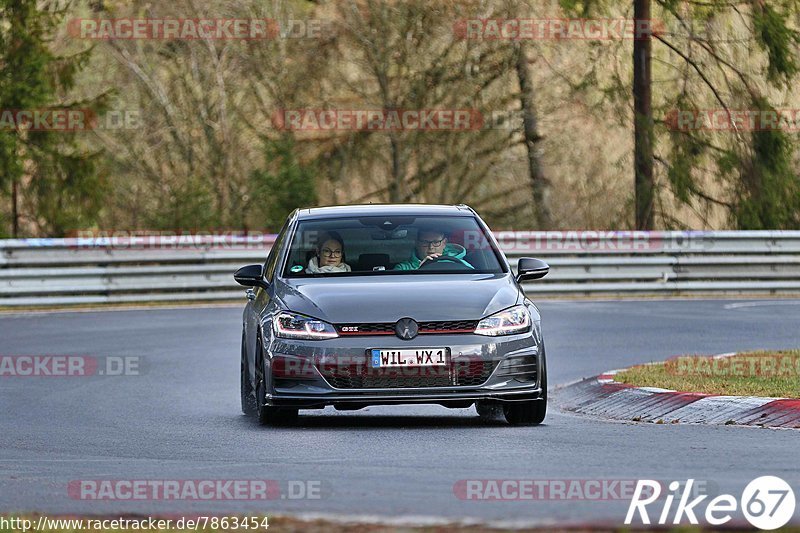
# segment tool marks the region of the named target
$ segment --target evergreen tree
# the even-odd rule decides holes
[[[647,124],[636,133],[636,227],[651,229],[642,214],[654,211],[664,198],[656,179],[642,179],[642,168],[651,168],[655,160],[666,168],[666,184],[677,202],[693,209],[699,216],[711,206],[723,207],[727,212],[732,226],[738,229],[800,229],[800,177],[794,160],[794,144],[789,133],[779,128],[754,128],[743,131],[719,131],[702,127],[675,128],[675,113],[682,111],[697,112],[699,117],[713,109],[733,115],[740,109],[756,114],[760,111],[777,111],[770,99],[782,89],[790,89],[799,70],[797,53],[800,35],[792,23],[800,13],[800,4],[794,0],[777,0],[773,2],[730,1],[684,2],[676,0],[636,0],[637,11],[648,13],[657,21],[664,21],[669,31],[652,35],[652,50],[639,51],[633,70],[635,76],[654,58],[658,59],[660,78],[674,80],[653,87],[648,73],[645,83],[633,84],[634,101],[642,102],[642,95],[652,94],[654,103],[635,110],[636,125]],[[561,0],[562,6],[570,13],[595,16],[613,9],[612,3],[599,0]],[[615,79],[605,93],[618,96],[618,104],[631,105],[619,96],[631,94],[631,86],[623,80]],[[664,227],[682,227],[683,223],[662,210],[658,213]],[[664,126],[651,135],[647,135],[653,124]],[[716,179],[710,182],[706,178],[710,172]],[[661,155],[656,142],[662,142]],[[589,78],[597,78],[594,69]]]
[[[98,153],[89,152],[80,145],[80,132],[43,128],[20,127],[19,111],[42,113],[47,110],[90,110],[93,114],[82,115],[86,123],[104,109],[107,93],[88,101],[67,101],[66,97],[89,58],[91,48],[69,56],[58,56],[53,50],[52,39],[62,21],[69,4],[31,0],[0,0],[0,111],[6,120],[0,128],[0,195],[11,203],[10,220],[0,225],[0,234],[9,234],[16,237],[30,229],[40,234],[58,235],[91,223],[101,207],[103,196],[103,183],[94,170]]]
[[[254,205],[261,215],[260,226],[277,232],[290,212],[296,208],[314,206],[317,202],[313,168],[302,164],[297,160],[295,142],[289,135],[276,140],[265,141],[265,157],[267,167],[253,172],[251,179],[253,193],[255,197]]]

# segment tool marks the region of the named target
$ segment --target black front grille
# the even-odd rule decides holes
[[[326,365],[319,367],[319,371],[332,386],[339,389],[380,388],[419,388],[465,386],[477,386],[483,384],[489,378],[497,363],[493,361],[453,361],[449,366],[435,367],[382,368],[375,369],[364,365],[352,365],[330,366]]]
[[[459,321],[428,321],[419,323],[419,334],[473,333],[478,324],[478,320],[461,320]],[[344,336],[371,335],[395,335],[395,323],[349,323],[334,325],[339,334]]]
[[[423,322],[419,323],[420,333],[434,333],[465,332],[474,332],[475,328],[477,327],[478,321],[463,320],[461,321],[437,321]]]
[[[468,362],[455,362],[456,368],[455,385],[460,386],[477,386],[483,384],[489,377],[497,365],[497,361],[472,361]]]

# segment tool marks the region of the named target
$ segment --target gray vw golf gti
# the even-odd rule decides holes
[[[291,422],[301,409],[319,409],[329,405],[339,410],[359,409],[369,405],[422,403],[437,404],[452,408],[467,408],[474,404],[480,416],[491,417],[502,412],[509,424],[539,424],[545,419],[547,400],[547,369],[538,309],[522,292],[520,281],[545,277],[550,267],[534,257],[520,259],[516,277],[485,223],[469,206],[395,205],[366,205],[300,209],[289,215],[264,264],[245,266],[236,272],[234,280],[248,288],[243,323],[241,358],[241,401],[243,411],[270,425]]]

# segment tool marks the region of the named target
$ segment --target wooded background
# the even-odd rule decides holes
[[[0,125],[0,237],[62,236],[88,229],[194,230],[227,228],[276,231],[289,210],[299,206],[374,202],[468,203],[495,229],[800,229],[800,154],[797,127],[749,131],[679,130],[669,119],[679,110],[790,110],[800,108],[797,86],[800,8],[798,0],[470,1],[308,0],[173,0],[166,2],[107,0],[0,0],[0,111],[44,108],[91,109],[101,117],[129,117],[122,125],[75,132],[22,130]],[[477,109],[488,121],[486,128],[464,131],[295,131],[276,128],[271,119],[278,109]],[[272,19],[296,34],[256,40],[83,39],[68,30],[70,22],[82,18]],[[648,39],[464,39],[455,28],[464,19],[641,18],[662,21],[665,29]],[[302,31],[320,23],[324,32]]]

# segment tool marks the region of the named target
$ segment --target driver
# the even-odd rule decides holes
[[[446,234],[440,230],[435,228],[420,228],[418,232],[415,247],[415,252],[409,260],[398,264],[394,267],[394,270],[415,270],[428,261],[436,260],[441,257],[451,257],[461,260],[458,262],[474,268],[462,259],[466,256],[466,250],[463,246],[453,243],[448,243]]]

